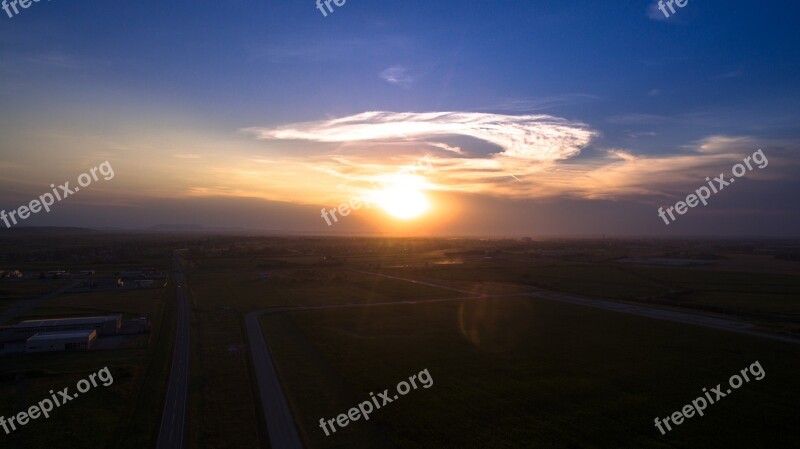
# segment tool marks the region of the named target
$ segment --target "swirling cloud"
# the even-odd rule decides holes
[[[263,140],[299,140],[320,144],[339,143],[336,149],[326,146],[314,155],[297,155],[297,163],[319,174],[316,185],[331,179],[334,186],[348,185],[357,190],[370,183],[381,182],[385,177],[414,163],[424,153],[433,170],[426,174],[426,188],[443,192],[456,192],[512,198],[551,198],[618,199],[636,197],[643,201],[673,196],[709,176],[723,170],[760,146],[771,144],[770,153],[778,157],[785,142],[769,142],[746,136],[710,136],[688,144],[674,154],[652,155],[637,149],[592,147],[594,151],[581,158],[575,158],[599,133],[584,124],[546,115],[508,115],[468,112],[434,112],[420,113],[366,112],[360,114],[320,121],[296,123],[272,128],[249,128],[245,130]],[[465,136],[491,144],[495,149],[488,153],[475,150],[476,142],[466,141],[453,146],[452,139]],[[320,189],[320,196],[335,195],[328,186]],[[778,169],[765,176],[777,176]]]
[[[418,138],[427,140],[445,136],[468,136],[491,143],[501,148],[502,152],[492,157],[515,158],[536,161],[550,161],[566,159],[575,156],[597,134],[585,125],[546,115],[527,115],[517,116],[470,112],[450,112],[404,113],[378,111],[364,113],[336,119],[293,124],[277,128],[249,128],[244,130],[265,139],[304,140],[319,142],[343,142],[380,141]]]

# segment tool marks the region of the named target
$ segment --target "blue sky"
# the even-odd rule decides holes
[[[512,123],[520,116],[547,116],[568,125],[571,140],[578,129],[592,131],[585,143],[579,138],[553,158],[525,154],[532,185],[506,189],[494,178],[444,177],[431,190],[465,206],[476,200],[500,211],[524,209],[523,221],[535,220],[542,210],[565,204],[562,220],[573,233],[592,233],[578,224],[600,207],[615,211],[608,233],[699,234],[716,232],[715,215],[726,211],[740,223],[730,233],[793,234],[799,217],[785,201],[799,191],[791,176],[797,164],[800,62],[795,21],[800,8],[795,2],[691,1],[667,19],[649,1],[412,1],[367,2],[350,0],[324,18],[313,1],[140,2],[41,0],[10,19],[0,10],[0,179],[2,207],[12,209],[52,182],[70,178],[108,158],[121,176],[109,187],[79,198],[56,213],[34,217],[29,224],[144,226],[167,221],[259,228],[323,230],[318,215],[297,211],[297,205],[322,206],[349,197],[346,191],[331,193],[331,185],[364,182],[379,163],[389,167],[425,153],[440,158],[441,173],[461,172],[503,150],[503,144],[467,134],[444,135],[451,124],[437,123],[437,141],[464,150],[458,156],[430,148],[430,136],[422,132],[412,135],[414,145],[385,145],[393,137],[381,131],[380,146],[328,140],[308,133],[337,132],[321,122],[370,112],[496,114]],[[770,164],[768,179],[753,175],[752,182],[675,226],[665,228],[652,211],[690,193],[709,175],[719,173],[761,146],[779,162]],[[536,185],[531,179],[546,163],[602,175],[618,151],[664,168],[659,188],[633,188],[620,172],[606,191],[593,192],[546,175],[549,185]],[[467,226],[480,220],[463,216],[437,219],[462,233],[558,232],[564,225]],[[226,196],[230,202],[256,198],[283,212],[256,217],[245,205],[220,222],[217,203]],[[187,200],[207,202],[207,215],[171,216],[163,202]],[[673,163],[680,155],[694,155],[710,141],[727,160],[697,157],[697,164]],[[378,222],[365,219],[343,223],[336,231],[375,231]],[[317,191],[305,185],[282,191],[287,173],[321,187]],[[777,217],[766,229],[753,226],[753,213]],[[304,131],[303,139],[275,138],[276,129]],[[250,174],[245,167],[252,159],[265,166]],[[266,179],[260,187],[243,178],[259,175]],[[528,170],[519,159],[505,169]],[[347,157],[346,170],[333,166]]]

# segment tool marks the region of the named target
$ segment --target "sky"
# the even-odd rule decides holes
[[[314,0],[152,1],[41,0],[0,14],[0,209],[10,213],[69,180],[74,188],[81,174],[107,161],[113,172],[13,226],[78,226],[105,229],[145,229],[162,223],[283,232],[342,234],[529,236],[568,235],[797,237],[799,228],[797,167],[800,162],[800,58],[796,25],[800,4],[788,1],[690,0],[667,17],[654,1],[483,1],[415,0],[370,2],[351,0],[319,10]],[[722,172],[729,181],[732,167],[759,151],[767,164],[757,164],[696,207],[675,207]],[[367,200],[364,207],[339,208],[354,199]],[[658,214],[672,206],[674,221]],[[338,220],[321,211],[338,210]]]

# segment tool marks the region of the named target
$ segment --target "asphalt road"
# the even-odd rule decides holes
[[[248,314],[245,319],[248,339],[259,388],[261,403],[272,448],[289,449],[302,449],[303,445],[296,427],[279,379],[274,366],[259,323],[259,317],[268,311],[256,311]],[[279,310],[271,310],[275,312]]]
[[[182,270],[179,257],[176,251],[173,262],[174,278],[176,283],[178,304],[177,324],[176,337],[168,386],[157,443],[157,449],[183,449],[185,445],[186,417],[188,385],[190,342],[189,319],[188,309],[184,292],[187,287]]]
[[[656,319],[682,323],[738,333],[792,343],[800,343],[800,339],[791,336],[772,333],[757,330],[752,323],[736,320],[716,317],[689,312],[658,308],[635,304],[618,302],[599,298],[588,297],[538,289],[531,292],[517,294],[532,296],[538,298],[585,306],[611,311],[636,315]],[[377,273],[372,273],[355,270],[360,273],[373,275],[451,290],[462,291],[451,287],[422,281]]]
[[[306,306],[282,306],[259,310],[247,314],[245,318],[246,328],[250,350],[256,374],[260,399],[267,429],[272,447],[283,449],[303,449],[303,445],[287,400],[284,394],[281,382],[276,371],[259,322],[259,318],[262,314],[295,311],[365,307],[371,307],[454,301],[488,298],[484,295],[473,295],[464,297],[418,300],[412,300],[359,304],[316,305]],[[520,293],[490,296],[494,298],[520,296],[526,294]]]
[[[743,334],[796,344],[800,343],[800,339],[791,336],[772,333],[757,330],[753,324],[747,322],[681,311],[650,307],[642,305],[618,302],[596,298],[592,298],[549,291],[537,291],[528,295],[539,298],[592,307],[612,311],[636,315],[651,318],[710,328]]]
[[[317,305],[303,306],[282,306],[259,310],[249,313],[245,319],[249,343],[257,379],[262,407],[272,447],[292,449],[303,447],[299,434],[282,388],[281,382],[274,367],[258,319],[262,314],[295,311],[400,305],[510,297],[527,296],[641,316],[649,318],[676,322],[744,334],[792,343],[800,343],[800,339],[755,330],[751,323],[686,312],[663,309],[548,291],[539,290],[498,295],[476,294],[465,290],[423,281],[376,273],[353,270],[362,273],[465,293],[470,293],[470,296],[449,298],[410,300],[360,304]]]

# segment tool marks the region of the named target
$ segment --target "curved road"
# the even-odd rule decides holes
[[[427,303],[487,298],[484,294],[464,297],[384,302],[364,304],[319,305],[309,306],[282,306],[259,310],[248,313],[245,318],[246,330],[258,385],[260,399],[266,426],[272,447],[283,449],[300,449],[304,447],[282,388],[282,384],[272,361],[259,321],[260,316],[270,313],[346,308]],[[490,296],[494,298],[505,297],[524,296],[525,292],[512,294]]]
[[[274,367],[259,321],[260,316],[267,313],[392,305],[411,304],[526,296],[636,315],[654,319],[664,320],[744,334],[798,344],[800,339],[791,337],[754,330],[751,323],[679,311],[662,309],[601,299],[541,290],[530,291],[498,295],[476,294],[464,297],[397,301],[361,304],[322,305],[304,306],[283,306],[253,311],[246,315],[245,322],[260,394],[261,403],[271,443],[273,448],[301,449],[303,446],[282,388],[281,382]],[[470,292],[448,286],[383,274],[352,270],[361,273],[466,293]]]
[[[176,337],[167,391],[156,449],[183,449],[185,445],[186,415],[188,388],[189,360],[189,318],[184,290],[187,288],[182,270],[179,255],[175,252],[173,262],[173,270],[177,289],[178,307]]]

